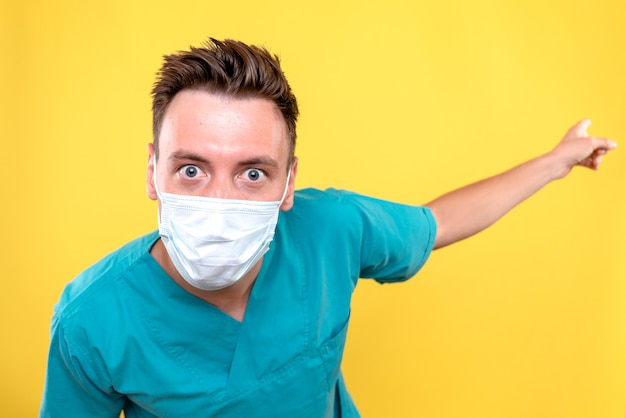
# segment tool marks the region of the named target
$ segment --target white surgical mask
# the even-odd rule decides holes
[[[160,201],[159,220],[159,233],[170,258],[177,270],[188,283],[197,288],[205,290],[218,290],[232,285],[244,276],[261,258],[269,250],[269,245],[273,238],[280,208],[287,192],[290,174],[281,200],[268,202],[260,201],[236,200],[172,194],[159,191],[156,179],[156,162],[155,160],[153,181]]]

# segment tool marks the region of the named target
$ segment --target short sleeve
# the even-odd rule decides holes
[[[78,345],[72,343],[72,336],[68,334],[57,316],[53,319],[44,394],[39,416],[48,418],[81,417],[108,418],[118,418],[122,410],[125,398],[104,384],[91,363],[92,357],[80,349]]]
[[[381,283],[403,281],[408,279],[415,275],[424,265],[433,249],[436,232],[436,223],[430,210],[425,207],[400,204],[350,193],[346,193],[344,199],[352,205],[362,223],[361,264],[360,262],[361,277],[374,279]]]

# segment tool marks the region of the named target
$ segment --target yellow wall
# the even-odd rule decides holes
[[[626,99],[626,3],[620,0],[576,1],[569,0],[385,1],[161,1],[94,0],[2,1],[0,13],[0,94],[1,264],[0,317],[3,342],[0,346],[2,416],[27,417],[36,415],[41,397],[52,307],[67,280],[111,250],[156,226],[156,207],[143,192],[147,144],[150,140],[150,88],[162,54],[197,44],[208,36],[231,37],[266,45],[283,57],[284,67],[300,101],[302,113],[297,153],[301,159],[298,186],[335,186],[417,205],[460,185],[497,172],[550,149],[572,123],[583,117],[593,118],[592,134],[610,136],[626,145],[624,118]],[[617,149],[597,174],[578,168],[568,179],[549,186],[494,227],[476,237],[435,253],[422,273],[408,284],[383,286],[364,281],[357,290],[344,366],[348,386],[365,417],[547,417],[623,417],[626,409],[626,150]]]

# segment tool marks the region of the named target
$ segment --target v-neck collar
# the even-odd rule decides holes
[[[207,311],[204,313],[211,316],[211,322],[218,322],[222,326],[226,326],[236,328],[240,328],[248,316],[250,310],[259,298],[257,294],[262,292],[263,283],[266,279],[268,267],[271,261],[274,251],[274,243],[271,243],[268,250],[261,260],[262,264],[256,279],[253,283],[242,321],[236,319],[214,305],[191,293],[178,284],[175,280],[171,278],[154,257],[150,254],[150,250],[158,241],[161,238],[157,235],[147,248],[146,255],[154,270],[158,270],[159,274],[155,278],[162,286],[163,291],[167,294],[167,297],[192,306],[197,305]]]

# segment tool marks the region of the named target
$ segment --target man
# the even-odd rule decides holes
[[[149,145],[147,196],[159,202],[159,230],[131,242],[85,271],[67,286],[55,310],[44,397],[40,417],[117,417],[123,409],[126,417],[359,417],[339,372],[349,318],[351,294],[359,277],[370,277],[382,282],[402,281],[414,276],[434,249],[456,242],[484,229],[549,182],[567,175],[576,164],[596,169],[605,153],[617,146],[611,140],[586,136],[589,121],[578,122],[552,151],[501,174],[447,194],[422,207],[402,205],[336,190],[294,190],[298,160],[294,155],[298,106],[276,58],[264,49],[229,40],[213,40],[205,46],[166,57],[153,91],[153,144]]]

